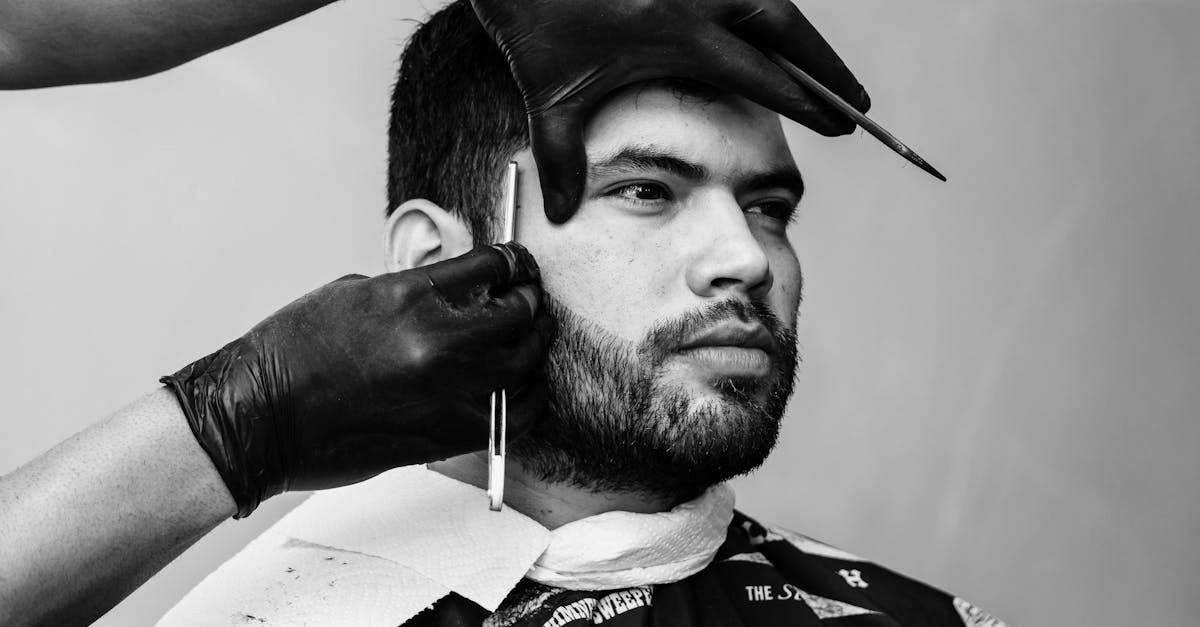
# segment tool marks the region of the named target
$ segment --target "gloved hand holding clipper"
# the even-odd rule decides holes
[[[518,243],[480,247],[462,256],[416,269],[370,278],[354,275],[329,283],[279,310],[236,341],[162,380],[175,391],[194,434],[217,468],[237,504],[237,518],[248,516],[262,500],[286,491],[322,489],[354,483],[399,466],[423,463],[486,448],[488,435],[486,409],[490,391],[507,388],[510,437],[518,436],[536,420],[545,405],[545,392],[537,379],[552,332],[552,321],[541,306],[538,267],[531,255]]]

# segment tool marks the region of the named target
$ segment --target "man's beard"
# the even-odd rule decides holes
[[[549,399],[547,414],[526,435],[509,445],[514,456],[527,471],[547,481],[571,484],[597,491],[636,492],[680,502],[693,498],[706,488],[759,467],[775,445],[781,419],[791,393],[798,359],[795,328],[786,328],[764,303],[727,300],[657,324],[637,345],[620,339],[575,314],[546,294],[543,303],[557,323],[557,336],[550,349],[544,373]],[[763,379],[723,377],[709,381],[718,395],[699,398],[684,384],[666,380],[663,364],[691,336],[718,323],[733,319],[762,324],[773,336],[777,349],[771,356],[773,373]]]

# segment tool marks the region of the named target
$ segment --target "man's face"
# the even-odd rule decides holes
[[[593,117],[585,134],[589,168],[584,198],[578,212],[562,226],[549,223],[544,216],[535,165],[527,150],[517,155],[523,178],[516,238],[538,259],[551,313],[557,318],[560,332],[545,369],[551,393],[550,415],[513,446],[514,455],[529,470],[554,480],[565,480],[600,489],[633,490],[684,498],[707,486],[757,467],[772,447],[791,386],[796,362],[794,328],[802,289],[798,257],[786,236],[787,221],[803,193],[800,179],[775,114],[734,95],[703,100],[662,86],[634,88],[614,98]]]

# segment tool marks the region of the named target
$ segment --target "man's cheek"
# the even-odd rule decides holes
[[[798,280],[783,286],[783,293],[781,299],[781,310],[776,312],[783,320],[788,321],[794,320],[798,314],[798,309],[802,300],[802,282]]]
[[[608,319],[603,310],[615,300],[620,300],[622,293],[622,286],[626,284],[626,278],[606,267],[599,252],[587,243],[564,239],[555,244],[554,250],[546,250],[546,260],[538,259],[541,266],[543,287],[564,305],[594,322],[601,322]]]
[[[798,308],[802,299],[803,279],[799,264],[793,253],[791,256],[780,259],[773,265],[774,277],[769,297],[777,315],[785,322],[789,322],[796,317]]]

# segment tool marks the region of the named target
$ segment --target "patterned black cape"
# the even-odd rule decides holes
[[[517,586],[494,615],[463,597],[452,593],[404,624],[404,627],[582,627],[589,624],[616,627],[768,627],[780,626],[853,627],[1003,627],[1003,623],[961,599],[877,565],[794,533],[765,527],[736,511],[726,537],[713,562],[699,573],[674,583],[607,591],[583,592],[549,587],[526,580]]]

